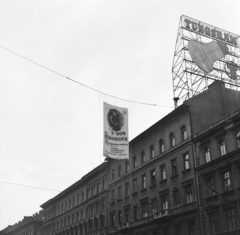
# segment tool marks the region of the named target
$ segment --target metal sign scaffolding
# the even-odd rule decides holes
[[[180,103],[198,94],[207,89],[208,86],[213,82],[217,80],[223,81],[226,87],[235,90],[240,90],[240,36],[221,29],[216,27],[196,20],[183,15],[182,15],[180,19],[175,48],[172,68],[173,90],[175,104],[175,108]],[[206,73],[203,71],[193,62],[188,50],[188,43],[191,39],[200,42],[198,43],[205,44],[214,41],[222,41],[227,45],[229,52],[224,58],[216,61],[213,65],[213,69],[210,73]],[[235,72],[234,78],[230,70],[230,66],[234,66]],[[189,26],[191,22],[192,27]]]

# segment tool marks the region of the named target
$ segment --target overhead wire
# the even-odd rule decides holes
[[[15,183],[10,182],[0,181],[0,183],[8,184],[12,185],[17,186],[27,187],[37,189],[46,190],[58,192],[62,192],[59,190],[51,189],[39,187],[34,186],[26,185]]]
[[[0,45],[0,49],[1,48],[7,51],[24,59],[30,62],[47,70],[60,76],[65,78],[66,79],[84,87],[94,91],[100,94],[124,101],[128,102],[133,103],[144,105],[154,106],[166,108],[171,108],[173,109],[175,107],[162,105],[157,104],[147,103],[130,100],[119,97],[112,95],[106,93],[89,86],[86,85],[80,82],[62,74],[41,64],[34,61],[11,50]]]

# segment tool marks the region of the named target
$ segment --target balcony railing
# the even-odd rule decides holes
[[[191,203],[190,203],[182,205],[182,206],[175,208],[171,210],[171,214],[174,215],[181,213],[188,212],[192,210],[196,210],[197,208],[197,203],[196,201]]]
[[[169,210],[165,210],[163,211],[162,211],[154,213],[154,219],[157,219],[163,217],[171,215],[170,214]]]
[[[130,227],[130,223],[129,222],[125,222],[127,223],[124,223],[120,225],[119,225],[118,229],[124,229]]]

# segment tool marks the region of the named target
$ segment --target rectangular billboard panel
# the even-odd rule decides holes
[[[103,155],[106,157],[116,159],[129,159],[129,153],[128,130],[128,109],[111,105],[104,102],[104,115],[103,119],[104,125],[103,148]]]

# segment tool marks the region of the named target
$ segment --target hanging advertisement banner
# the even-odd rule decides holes
[[[128,131],[128,109],[111,105],[104,102],[104,116],[103,118],[104,122],[104,126],[103,149],[103,155],[110,158],[117,159],[129,159],[129,154]]]

